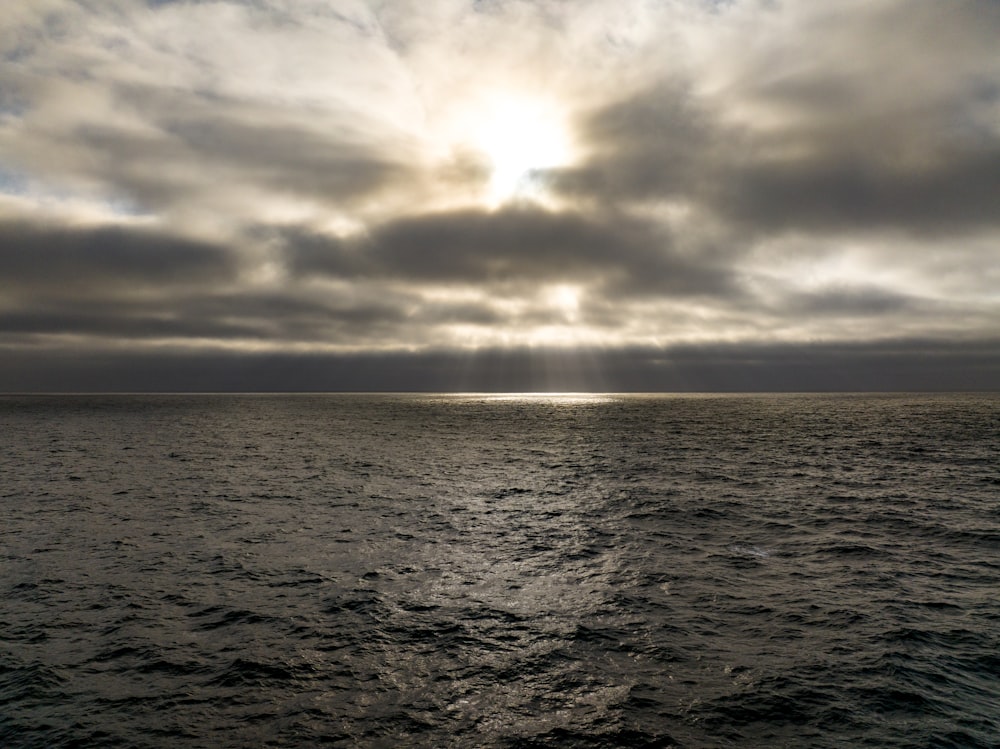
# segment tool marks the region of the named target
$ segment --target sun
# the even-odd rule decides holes
[[[479,124],[472,135],[473,147],[481,153],[489,163],[490,175],[488,187],[488,198],[495,206],[517,198],[540,198],[545,190],[539,178],[542,171],[570,164],[573,159],[572,142],[562,114],[553,101],[510,95],[496,96],[484,106],[478,118]]]
[[[577,321],[579,311],[581,290],[575,286],[567,284],[560,284],[549,287],[546,291],[545,300],[549,308],[561,314],[564,323],[571,324]]]
[[[431,162],[441,166],[445,190],[441,195],[445,203],[461,203],[470,197],[493,210],[510,202],[527,200],[558,208],[559,199],[544,176],[547,170],[571,166],[580,160],[580,153],[572,125],[572,106],[550,92],[532,91],[523,87],[493,88],[485,86],[471,91],[457,91],[439,106],[426,108],[427,116],[420,126]]]

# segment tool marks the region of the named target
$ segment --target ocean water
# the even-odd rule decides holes
[[[7,747],[548,747],[995,747],[1000,745],[1000,395],[838,395],[743,396],[125,395],[0,397],[0,745]]]

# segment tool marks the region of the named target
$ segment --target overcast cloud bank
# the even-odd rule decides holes
[[[1000,3],[884,0],[835,3],[681,0],[489,2],[148,1],[12,0],[0,26],[0,390],[594,389],[633,390],[996,389],[1000,381]]]

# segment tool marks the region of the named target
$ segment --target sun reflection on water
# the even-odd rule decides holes
[[[467,401],[472,400],[487,402],[518,403],[528,403],[558,406],[585,405],[597,405],[615,402],[618,398],[612,395],[604,393],[574,392],[520,392],[518,393],[469,393],[455,394],[455,398]]]

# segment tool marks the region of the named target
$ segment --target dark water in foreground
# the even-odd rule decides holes
[[[14,747],[469,746],[888,747],[996,747],[1000,736],[1000,396],[521,397],[355,396],[150,396],[0,397],[0,745]]]

